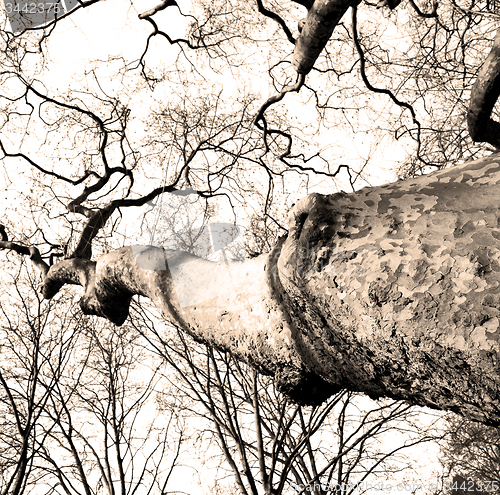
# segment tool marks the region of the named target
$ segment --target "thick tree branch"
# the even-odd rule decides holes
[[[472,89],[467,118],[469,133],[474,142],[488,142],[496,148],[500,148],[500,124],[491,118],[492,111],[500,95],[500,28],[496,34],[491,50],[480,70]]]
[[[488,424],[500,424],[500,370],[497,363],[500,352],[498,294],[500,275],[497,262],[500,249],[497,200],[500,187],[499,161],[494,156],[414,179],[346,194],[325,195],[313,194],[298,202],[290,213],[288,237],[279,241],[272,252],[244,262],[215,263],[178,251],[142,246],[120,248],[100,257],[96,263],[80,259],[66,260],[51,267],[45,278],[43,296],[52,297],[65,283],[83,285],[85,293],[80,303],[84,313],[100,315],[119,325],[125,321],[133,294],[149,297],[167,320],[203,343],[225,350],[274,377],[279,389],[301,403],[317,404],[341,389],[364,392],[373,397],[385,396],[439,409],[452,410]],[[3,244],[9,242],[2,233]]]
[[[358,0],[316,0],[308,12],[305,23],[299,36],[296,42],[292,63],[296,71],[300,74],[308,74],[311,70],[320,54],[328,42],[334,30],[349,7],[358,3]]]
[[[162,2],[153,8],[138,15],[140,19],[145,19],[150,17],[154,15],[158,12],[163,10],[170,6],[175,6],[179,7],[175,0],[163,0]]]

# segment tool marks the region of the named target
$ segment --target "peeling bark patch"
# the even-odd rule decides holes
[[[458,411],[480,420],[500,423],[500,366],[494,356],[500,354],[500,240],[498,198],[500,194],[500,164],[486,158],[473,165],[467,164],[407,182],[365,190],[345,197],[322,197],[323,211],[321,222],[334,227],[322,227],[321,250],[310,251],[320,270],[303,265],[290,278],[280,269],[286,291],[294,292],[296,298],[307,302],[304,310],[293,311],[299,317],[304,348],[309,348],[308,366],[329,381],[371,394],[409,399],[422,405]],[[347,219],[342,225],[343,238],[337,235],[339,213]],[[298,248],[291,243],[282,255],[289,256]],[[486,177],[485,170],[496,175]]]
[[[378,306],[381,306],[388,301],[394,299],[394,294],[392,294],[392,285],[383,285],[378,281],[370,283],[368,293],[369,300]],[[401,293],[397,293],[400,297]]]

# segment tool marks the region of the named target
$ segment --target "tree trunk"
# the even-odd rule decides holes
[[[50,267],[44,294],[50,298],[60,281],[86,284],[86,294],[81,303],[84,312],[102,315],[119,324],[125,320],[131,295],[139,294],[150,297],[166,318],[203,342],[226,350],[275,376],[277,385],[299,402],[313,404],[321,401],[340,388],[364,392],[373,397],[391,397],[434,408],[452,410],[487,424],[500,425],[500,307],[500,155],[493,156],[414,179],[362,190],[352,194],[311,195],[298,202],[289,216],[289,235],[281,240],[272,253],[241,263],[214,263],[183,253],[148,247],[125,247],[101,257],[94,268],[91,261],[80,278],[64,265],[78,260],[69,260]]]

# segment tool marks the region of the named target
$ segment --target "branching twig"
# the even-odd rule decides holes
[[[264,130],[264,128],[260,126],[259,122],[264,119],[264,114],[267,109],[272,105],[282,100],[287,93],[294,92],[298,92],[304,84],[306,76],[305,74],[298,74],[297,77],[296,83],[292,85],[285,86],[280,93],[272,96],[262,105],[254,121],[254,125],[256,125],[259,129]]]
[[[357,28],[357,4],[352,7],[352,26],[353,40],[360,59],[360,75],[367,89],[375,93],[387,95],[397,105],[402,108],[406,109],[410,112],[413,122],[417,128],[417,134],[416,138],[417,144],[417,157],[426,165],[431,166],[432,164],[427,162],[420,154],[421,144],[421,125],[416,116],[414,108],[406,102],[399,100],[391,90],[384,88],[377,88],[370,83],[366,74],[366,61],[364,53],[360,43]]]

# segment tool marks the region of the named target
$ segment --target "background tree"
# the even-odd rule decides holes
[[[168,484],[182,452],[183,434],[182,421],[171,411],[159,412],[155,402],[158,391],[158,363],[151,363],[138,342],[138,336],[131,331],[130,327],[112,328],[100,325],[88,325],[85,334],[86,340],[79,351],[80,359],[74,359],[75,368],[68,379],[60,381],[52,398],[52,408],[47,407],[45,413],[56,426],[48,435],[51,441],[47,443],[40,456],[42,460],[39,470],[46,473],[46,484],[50,487],[57,477],[62,493],[111,494],[155,493],[174,492]]]
[[[183,423],[172,410],[158,411],[157,400],[160,364],[145,353],[138,334],[128,326],[118,328],[92,321],[71,310],[72,302],[58,297],[57,309],[44,303],[36,288],[37,281],[28,278],[25,266],[11,282],[17,293],[3,294],[1,307],[2,313],[1,344],[2,364],[0,372],[1,391],[0,396],[2,427],[0,434],[1,494],[102,494],[164,493],[183,452]],[[168,384],[161,383],[161,392],[165,393]]]
[[[2,428],[0,432],[0,462],[1,466],[0,493],[16,495],[27,492],[38,477],[36,473],[37,460],[54,425],[50,423],[45,430],[42,426],[46,408],[50,407],[51,397],[60,380],[67,370],[70,353],[79,337],[80,330],[77,325],[72,332],[66,332],[65,327],[72,318],[71,314],[56,315],[51,310],[52,304],[46,305],[36,290],[37,280],[22,277],[23,269],[12,274],[11,286],[16,292],[3,293],[0,309],[2,317],[0,344],[2,359],[2,368],[0,372],[0,413],[2,420]],[[58,302],[64,307],[65,302],[61,298]]]
[[[466,481],[473,480],[476,488],[480,488],[479,482],[484,483],[484,492],[498,492],[499,488],[498,483],[500,476],[499,430],[469,421],[455,415],[446,416],[445,432],[441,448],[441,462],[450,479],[454,476],[459,477]]]
[[[226,478],[234,479],[234,493],[245,495],[282,495],[292,489],[299,493],[312,493],[319,495],[338,493],[351,494],[381,481],[392,482],[406,470],[410,473],[419,466],[412,454],[412,447],[435,441],[439,434],[434,423],[439,422],[439,416],[422,419],[422,412],[400,402],[390,401],[375,403],[348,392],[339,392],[320,406],[308,408],[295,404],[275,390],[269,377],[263,376],[224,353],[198,345],[179,331],[165,331],[144,314],[143,318],[133,318],[141,332],[158,354],[177,371],[177,394],[166,393],[162,401],[166,409],[180,408],[179,415],[197,417],[196,426],[199,431],[197,451],[206,452],[201,458],[210,466],[218,467],[217,486],[227,486]]]

